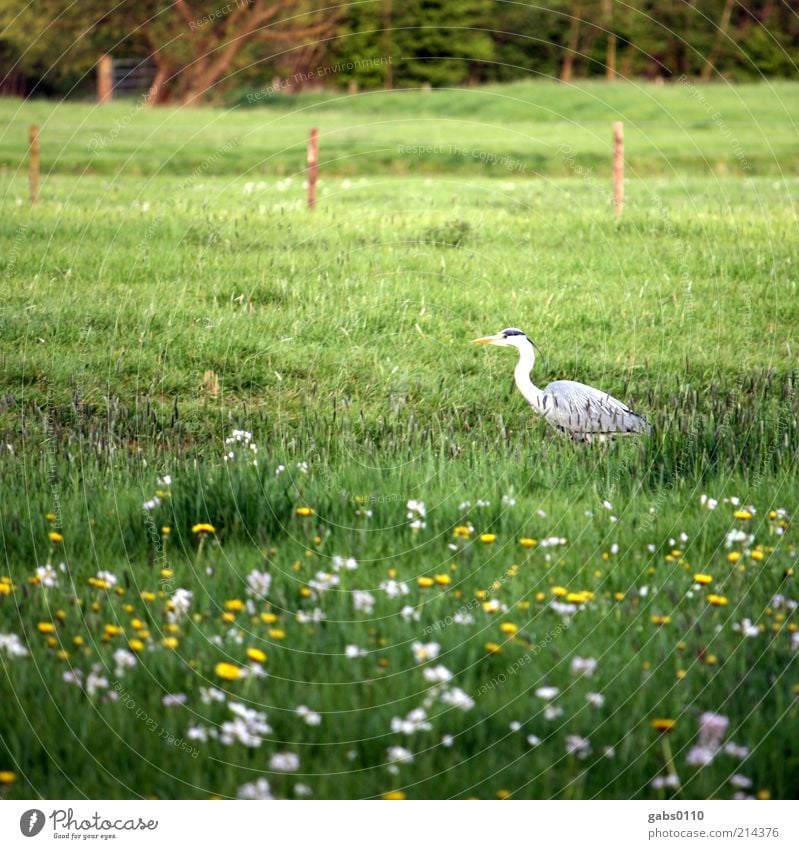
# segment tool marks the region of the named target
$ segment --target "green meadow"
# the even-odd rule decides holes
[[[132,100],[110,106],[0,100],[0,267],[4,288],[0,340],[0,513],[4,562],[0,570],[0,797],[551,798],[796,798],[799,762],[795,530],[799,452],[796,85],[699,86],[522,84],[466,90],[263,98],[252,106],[241,91],[227,110],[142,109]],[[608,391],[651,420],[652,436],[601,445],[572,445],[537,420],[511,382],[515,352],[469,344],[506,326],[521,326],[540,348],[533,380],[576,379]],[[624,120],[628,182],[623,217],[614,217],[610,197],[610,126]],[[26,131],[31,122],[42,128],[42,196],[33,208],[27,200]],[[305,209],[305,140],[312,125],[321,129],[318,209]]]

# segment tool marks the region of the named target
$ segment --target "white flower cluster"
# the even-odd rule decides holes
[[[234,448],[241,446],[244,450],[256,455],[258,448],[252,437],[252,433],[244,430],[235,429],[225,440],[225,449],[224,459],[226,462],[234,460],[237,456]],[[257,458],[252,458],[252,465],[258,466]]]
[[[0,634],[0,651],[6,652],[6,655],[13,658],[18,657],[24,657],[29,654],[28,650],[22,642],[17,634],[11,633]]]
[[[415,531],[426,528],[426,507],[424,502],[411,499],[406,503],[407,513],[407,517],[410,521],[410,528]]]

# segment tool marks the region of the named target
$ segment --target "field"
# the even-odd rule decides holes
[[[0,101],[0,269],[4,283],[0,341],[0,494],[4,563],[0,575],[0,797],[317,798],[796,798],[799,780],[795,514],[799,508],[797,193],[797,86],[556,86],[542,83],[476,90],[285,99],[252,108],[184,111]],[[603,445],[575,445],[546,430],[511,384],[515,352],[472,347],[470,340],[510,325],[523,327],[541,348],[533,380],[578,379],[621,397],[653,422],[652,437]],[[629,180],[624,217],[611,215],[608,178],[610,122],[625,120]],[[322,134],[319,208],[304,208],[304,139],[314,124]],[[26,126],[42,126],[42,197],[31,209],[24,165]]]

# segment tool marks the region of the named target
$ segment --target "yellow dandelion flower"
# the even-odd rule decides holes
[[[446,586],[451,584],[451,579],[450,575],[444,574],[437,574],[435,577],[435,583],[441,586]]]
[[[568,595],[568,590],[561,586],[555,586],[550,588],[551,593],[557,597],[562,597]]]
[[[135,652],[139,652],[144,650],[145,646],[144,642],[142,640],[134,638],[134,639],[129,640],[128,645],[131,650]]]
[[[235,613],[229,611],[222,613],[222,621],[226,623],[231,623],[235,622]]]
[[[300,590],[300,594],[302,598],[309,598],[312,596],[312,592],[310,588],[306,587],[302,587]]]
[[[686,674],[686,670],[682,669],[678,669],[676,672],[676,676],[678,680],[681,680],[685,678]]]
[[[701,585],[707,585],[711,583],[713,579],[711,575],[702,573],[696,573],[693,577],[694,582]]]
[[[518,626],[513,623],[509,622],[504,622],[500,624],[499,628],[502,633],[510,636],[514,636],[519,631]]]
[[[62,542],[64,538],[62,534],[56,531],[52,531],[48,533],[49,540],[53,543],[58,543]]]
[[[148,602],[152,602],[156,600],[156,594],[150,591],[144,591],[140,593],[140,597],[143,601]]]
[[[167,525],[161,527],[161,532],[163,536],[169,536],[171,533],[171,527]]]
[[[120,626],[109,623],[104,626],[104,632],[109,636],[115,636],[124,634],[124,628]]]
[[[748,510],[744,509],[740,509],[735,511],[733,515],[737,519],[742,520],[746,520],[751,519],[753,514]]]
[[[771,795],[769,789],[762,789],[757,791],[756,798],[762,801],[771,800]]]
[[[277,640],[281,640],[285,638],[285,631],[281,629],[275,628],[271,628],[267,630],[270,638]]]
[[[502,647],[498,643],[494,642],[487,642],[484,647],[486,652],[490,654],[496,654],[501,653]]]
[[[173,650],[178,648],[179,642],[176,637],[166,637],[162,639],[161,644],[164,648],[168,649]]]
[[[496,795],[499,800],[508,800],[511,796],[511,792],[506,789],[501,789],[497,791]]]
[[[710,665],[716,665],[718,661],[717,655],[713,654],[709,654],[704,657],[705,664]]]
[[[229,599],[224,602],[224,609],[231,612],[241,612],[245,607],[245,603],[240,599]]]
[[[236,680],[242,676],[242,669],[234,664],[225,662],[216,663],[214,670],[217,676],[225,680]]]
[[[64,661],[68,660],[70,655],[68,651],[62,649],[57,652],[56,656],[58,660]]]
[[[739,552],[736,551],[728,552],[727,559],[729,563],[734,564],[739,561],[741,556]]]
[[[539,591],[539,592],[536,593],[535,600],[540,603],[544,601],[545,601],[546,597],[545,593]]]
[[[421,576],[417,579],[417,583],[420,588],[429,588],[433,587],[435,583],[434,579],[426,576]]]
[[[760,562],[764,560],[765,556],[764,551],[756,549],[751,552],[750,557],[757,562]]]
[[[306,506],[301,506],[296,508],[295,512],[298,517],[309,517],[314,515],[315,511],[313,508]]]
[[[668,625],[671,621],[671,617],[666,615],[654,615],[650,618],[653,625],[660,626]]]
[[[490,533],[484,533],[480,535],[480,541],[484,543],[488,544],[492,543],[496,541],[496,534]]]
[[[469,539],[473,530],[469,526],[459,525],[454,528],[453,535],[456,538]]]
[[[131,627],[135,630],[139,630],[145,627],[143,622],[139,618],[135,618],[130,621]]]
[[[263,663],[267,661],[267,654],[259,648],[254,647],[250,647],[246,649],[246,654],[249,660],[258,663]]]
[[[651,721],[652,728],[657,731],[663,733],[668,733],[676,726],[676,720],[668,718],[656,718]]]
[[[85,641],[83,637],[79,635],[76,635],[73,639],[73,644],[77,647],[83,646]]]
[[[713,594],[708,594],[707,599],[708,603],[715,606],[724,606],[728,604],[728,600],[725,596]]]
[[[48,522],[52,522],[56,521],[57,517],[56,513],[49,512],[45,514],[45,517]]]
[[[277,615],[271,612],[263,612],[259,615],[262,621],[267,624],[274,624],[278,619]]]
[[[396,790],[398,791],[390,791],[383,794],[382,797],[385,800],[406,800],[406,794],[402,791]]]
[[[532,538],[525,538],[527,537],[519,539],[518,541],[521,546],[528,549],[533,547],[537,544],[537,540]]]
[[[37,626],[38,630],[41,634],[51,634],[55,632],[55,625],[51,622],[39,622]]]
[[[17,775],[12,771],[6,770],[2,770],[0,773],[0,785],[9,785],[14,783],[17,779]]]
[[[192,532],[199,535],[214,534],[216,529],[212,524],[208,523],[197,523],[192,526]]]
[[[616,601],[620,601],[624,600],[625,596],[626,595],[622,592],[615,592],[614,594],[614,598]]]
[[[528,609],[530,608],[530,604],[529,600],[525,600],[518,602],[518,608],[523,611]]]

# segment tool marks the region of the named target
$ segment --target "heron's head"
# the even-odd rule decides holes
[[[515,328],[507,328],[494,335],[473,340],[473,344],[488,344],[507,347],[514,347],[520,350],[534,345],[522,330]]]

